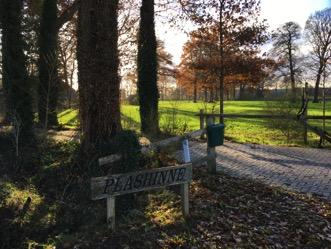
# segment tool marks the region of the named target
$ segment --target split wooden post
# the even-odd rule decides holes
[[[200,109],[200,130],[204,129],[205,128],[204,117],[204,110],[202,109]],[[202,140],[204,138],[204,134],[203,133],[200,137]]]
[[[109,198],[108,196],[106,200],[107,202],[107,220],[108,228],[114,231],[115,229],[115,197],[111,196]]]
[[[110,196],[106,198],[107,208],[107,220],[108,228],[114,231],[115,229],[115,197],[111,196]],[[114,163],[115,162],[121,160],[122,156],[123,155],[117,154],[112,154],[112,155],[101,158],[99,158],[98,163],[99,161],[99,166],[101,166]]]
[[[308,142],[308,131],[307,126],[304,126],[304,144],[306,144],[307,146]],[[303,116],[303,117],[306,123],[307,119],[307,110],[305,110]]]
[[[189,183],[185,183],[181,184],[181,200],[182,212],[185,218],[187,218],[189,215]]]
[[[210,173],[216,173],[216,159],[217,155],[216,152],[215,147],[209,147],[208,142],[207,143],[207,161],[208,169]],[[207,124],[209,125],[213,125],[215,120],[214,118],[210,117],[208,117],[207,120]],[[207,138],[208,140],[208,135]]]

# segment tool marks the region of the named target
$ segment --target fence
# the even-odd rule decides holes
[[[161,151],[169,152],[176,151],[180,149],[180,145],[183,152],[183,157],[185,157],[184,153],[184,149],[183,142],[186,140],[190,140],[203,137],[206,133],[206,129],[204,128],[199,130],[198,130],[179,136],[173,137],[160,141],[151,144],[150,146],[143,148],[143,153],[147,153],[151,151],[163,152]],[[206,156],[202,157],[197,160],[191,162],[193,166],[198,166],[207,161],[207,165],[210,172],[216,172],[216,157],[215,148],[213,147],[209,147],[207,143],[206,152]],[[211,124],[214,122],[210,119],[209,122]]]
[[[208,124],[208,120],[211,119],[214,123],[216,118],[223,118],[221,119],[230,118],[235,118],[258,119],[290,119],[295,120],[301,123],[304,127],[304,131],[303,138],[306,145],[308,142],[308,130],[314,133],[320,137],[320,144],[324,140],[331,143],[331,134],[322,129],[318,127],[313,126],[308,123],[308,120],[331,120],[331,116],[329,115],[319,116],[321,115],[307,115],[307,103],[298,114],[289,116],[281,115],[260,114],[256,115],[250,114],[224,114],[204,113],[204,109],[201,109],[199,114],[196,114],[196,116],[199,116],[200,122],[200,129],[204,129]]]

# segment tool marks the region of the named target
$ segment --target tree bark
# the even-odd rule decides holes
[[[138,42],[138,56],[137,60],[138,74],[138,89],[140,109],[141,129],[142,133],[152,136],[156,135],[159,131],[158,101],[159,97],[157,82],[157,45],[155,32],[154,15],[154,0],[143,0],[140,12],[141,19],[140,24]]]
[[[318,103],[319,101],[319,91],[320,83],[323,72],[325,69],[323,67],[323,63],[320,63],[320,64],[317,74],[315,85],[314,92],[314,96],[313,103]]]
[[[31,87],[29,83],[26,67],[26,58],[23,51],[24,45],[22,34],[22,10],[23,8],[21,0],[2,0],[0,5],[1,9],[6,11],[1,11],[2,33],[3,72],[5,81],[5,89],[7,97],[8,111],[11,119],[19,122],[19,127],[21,136],[19,138],[24,138],[32,135],[33,116],[32,107],[32,98]]]
[[[57,115],[56,111],[57,107],[59,86],[57,50],[58,50],[58,40],[57,17],[57,0],[45,0],[43,3],[39,40],[39,61],[38,65],[39,69],[39,89],[38,110],[39,122],[44,128],[48,128],[48,126],[54,126],[58,125]]]
[[[295,101],[296,94],[296,90],[295,73],[293,59],[292,39],[290,35],[290,38],[288,42],[288,46],[289,62],[290,75],[291,83],[292,97],[292,101]]]
[[[5,111],[4,114],[4,123],[7,123],[7,125],[10,121],[10,105],[9,88],[10,84],[9,81],[5,68],[7,68],[9,66],[5,63],[7,63],[6,53],[5,50],[7,48],[3,45],[6,44],[6,35],[4,31],[1,37],[1,41],[2,47],[1,45],[2,63],[2,81],[4,96]],[[0,7],[1,9],[1,5]]]
[[[97,146],[110,140],[121,130],[120,107],[120,81],[118,71],[119,67],[118,48],[118,31],[117,27],[118,23],[118,0],[101,0],[97,1],[93,0],[85,0],[80,3],[78,22],[78,49],[77,53],[78,63],[79,94],[80,98],[80,112],[82,135],[82,148],[84,152],[89,152]]]

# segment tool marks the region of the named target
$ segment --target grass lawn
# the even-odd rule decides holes
[[[160,125],[162,130],[167,132],[178,133],[199,129],[199,119],[196,115],[200,109],[204,109],[209,113],[213,112],[218,113],[219,109],[219,105],[211,103],[206,104],[201,102],[197,103],[193,103],[190,101],[160,101],[159,107],[160,115]],[[226,128],[225,135],[228,139],[239,142],[245,142],[276,145],[286,145],[286,139],[280,130],[270,128],[270,122],[266,119],[225,119]],[[268,112],[266,101],[225,101],[225,113],[240,114],[267,114]],[[139,130],[139,107],[130,105],[121,105],[122,113],[123,127],[126,129],[132,129]],[[73,128],[77,126],[77,110],[70,109],[64,111],[59,114],[59,119],[61,124],[68,127]],[[309,103],[308,115],[322,115],[322,104]],[[318,142],[318,137],[309,132],[309,137],[310,145],[314,146]],[[291,145],[302,145],[302,139],[300,136],[298,139],[291,141]],[[322,127],[322,120],[312,121],[311,124]],[[331,103],[329,102],[327,106],[327,115],[331,115]],[[331,121],[327,121],[327,130],[331,132]]]

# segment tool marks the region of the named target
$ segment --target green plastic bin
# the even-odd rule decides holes
[[[214,147],[218,146],[223,145],[224,141],[224,131],[225,125],[223,124],[215,124],[207,126],[207,132],[208,146],[210,147]]]

